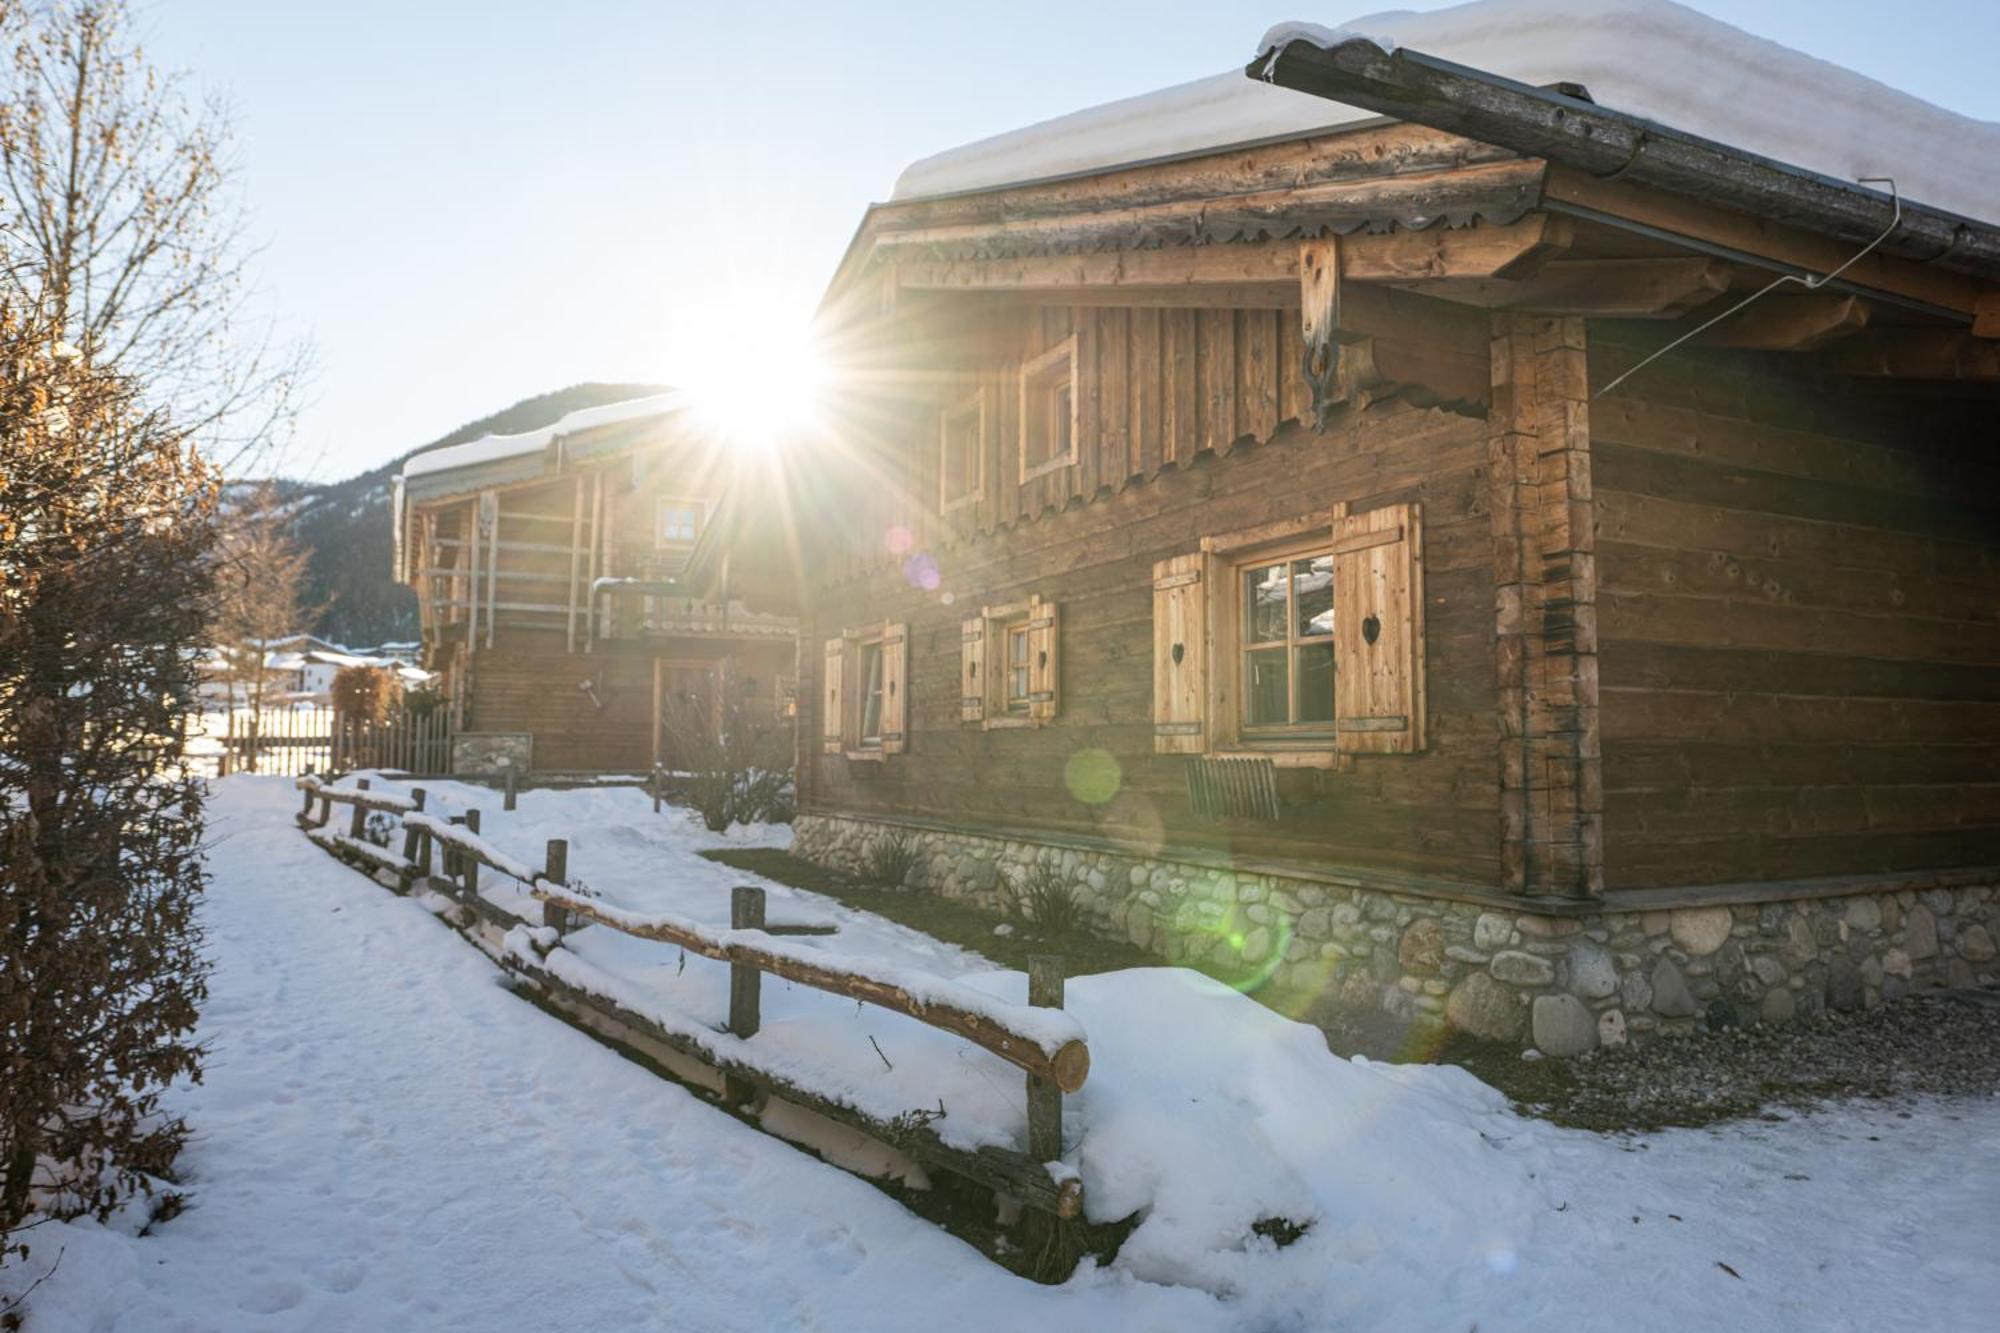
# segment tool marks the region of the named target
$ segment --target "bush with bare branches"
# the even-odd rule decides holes
[[[199,1076],[200,1050],[190,1037],[206,980],[195,908],[204,882],[202,786],[183,771],[185,720],[197,706],[195,665],[208,613],[214,483],[183,438],[143,404],[128,380],[93,367],[46,324],[0,304],[0,1254],[24,1252],[18,1228],[34,1214],[103,1216],[168,1172],[187,1130],[159,1112],[158,1095],[173,1079]]]
[[[707,701],[695,699],[669,699],[665,712],[666,735],[676,772],[672,783],[683,799],[697,810],[710,830],[721,832],[735,823],[788,822],[792,816],[791,734],[788,726],[737,707],[723,709],[719,725]]]

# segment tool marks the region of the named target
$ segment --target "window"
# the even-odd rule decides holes
[[[1411,753],[1424,749],[1425,717],[1421,507],[1394,503],[1351,516],[1345,508],[1202,540],[1201,549],[1161,561],[1154,566],[1154,748],[1157,753],[1262,756],[1282,765],[1341,767],[1350,755]]]
[[[883,678],[884,658],[882,641],[878,638],[859,643],[860,712],[856,735],[858,749],[880,749],[882,744],[882,727],[884,682]]]
[[[1022,369],[1021,396],[1020,482],[1025,482],[1076,462],[1076,336],[1072,335],[1057,346],[1028,362]]]
[[[963,622],[961,636],[961,721],[988,728],[1043,725],[1057,715],[1060,682],[1058,605],[1036,594],[1023,602],[987,607]]]
[[[986,395],[982,390],[942,413],[940,423],[940,511],[947,514],[984,497],[987,423]]]
[[[1333,557],[1330,544],[1319,550],[1261,557],[1235,566],[1240,605],[1238,680],[1242,728],[1245,734],[1286,732],[1331,734],[1334,715]]]
[[[1026,714],[1029,708],[1030,680],[1029,632],[1027,618],[1023,618],[1006,625],[1004,631],[1005,654],[1004,707],[1009,714]]]
[[[879,759],[906,749],[907,626],[891,622],[848,631],[825,642],[822,685],[822,746],[824,753],[845,754],[852,759]]]
[[[683,498],[663,498],[658,501],[656,512],[656,545],[663,548],[691,548],[696,542],[700,532],[706,506],[702,501]]]

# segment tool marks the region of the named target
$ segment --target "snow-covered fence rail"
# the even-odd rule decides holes
[[[719,931],[673,915],[635,913],[580,894],[569,887],[544,880],[533,883],[534,896],[567,914],[640,938],[673,944],[701,956],[885,1008],[962,1037],[1069,1094],[1080,1090],[1088,1074],[1089,1056],[1081,1025],[1059,1008],[1011,1005],[949,980],[925,973],[847,965],[821,951],[783,945],[762,926],[762,898],[742,895],[732,904],[732,919],[742,919],[744,903],[754,901],[757,926]]]
[[[1062,1157],[1062,1097],[1083,1087],[1091,1062],[1082,1026],[1063,1009],[1064,976],[1054,960],[1039,960],[1030,968],[1028,1005],[1011,1004],[944,977],[785,943],[782,936],[833,933],[829,927],[767,922],[764,889],[742,885],[732,891],[730,927],[716,928],[674,914],[637,912],[591,896],[567,880],[567,839],[550,839],[540,869],[481,836],[479,810],[446,819],[428,811],[421,787],[404,796],[370,790],[367,778],[345,788],[309,774],[296,780],[305,800],[297,820],[308,836],[339,857],[394,876],[399,893],[424,884],[506,935],[510,947],[496,953],[503,965],[540,988],[544,996],[696,1057],[722,1075],[724,1096],[731,1105],[749,1104],[759,1088],[986,1185],[1045,1213],[1072,1218],[1081,1212],[1081,1186],[1073,1174],[1048,1169]],[[1024,1152],[953,1148],[925,1126],[879,1123],[840,1100],[765,1067],[745,1044],[761,1027],[761,977],[766,975],[882,1008],[962,1038],[1018,1068],[1027,1076],[1027,1140]],[[731,968],[726,1050],[550,971],[563,936],[589,925],[677,947]],[[481,866],[517,882],[542,907],[541,930],[515,946],[522,919],[479,893]],[[398,818],[403,837],[400,853],[386,845],[394,837],[367,823],[371,813]],[[329,828],[334,804],[351,807],[347,832]],[[433,845],[441,854],[440,874],[433,874]]]

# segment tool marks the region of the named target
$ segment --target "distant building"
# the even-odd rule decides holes
[[[396,577],[418,593],[422,666],[438,675],[461,731],[525,737],[536,770],[634,771],[670,757],[666,722],[677,700],[695,705],[718,725],[729,710],[789,729],[797,673],[794,619],[734,601],[714,571],[737,460],[695,427],[676,395],[664,395],[573,412],[542,431],[479,440],[417,455],[407,463],[394,491]]]

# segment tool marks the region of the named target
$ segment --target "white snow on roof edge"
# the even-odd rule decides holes
[[[554,440],[592,428],[671,413],[685,406],[685,395],[677,390],[571,411],[547,427],[512,435],[490,434],[463,444],[422,452],[409,459],[402,469],[401,477],[427,475],[541,452]]]
[[[1260,53],[1299,38],[1327,45],[1362,36],[1389,50],[1406,48],[1532,85],[1581,82],[1600,105],[1837,179],[1892,176],[1904,198],[2000,226],[2000,125],[1968,117],[1667,0],[1476,0],[1430,13],[1391,12],[1358,18],[1334,28],[1306,22],[1280,24],[1264,35]],[[1329,130],[1371,118],[1374,113],[1248,79],[1238,66],[1215,76],[1084,110],[927,157],[904,170],[891,197],[898,200],[997,188]]]

